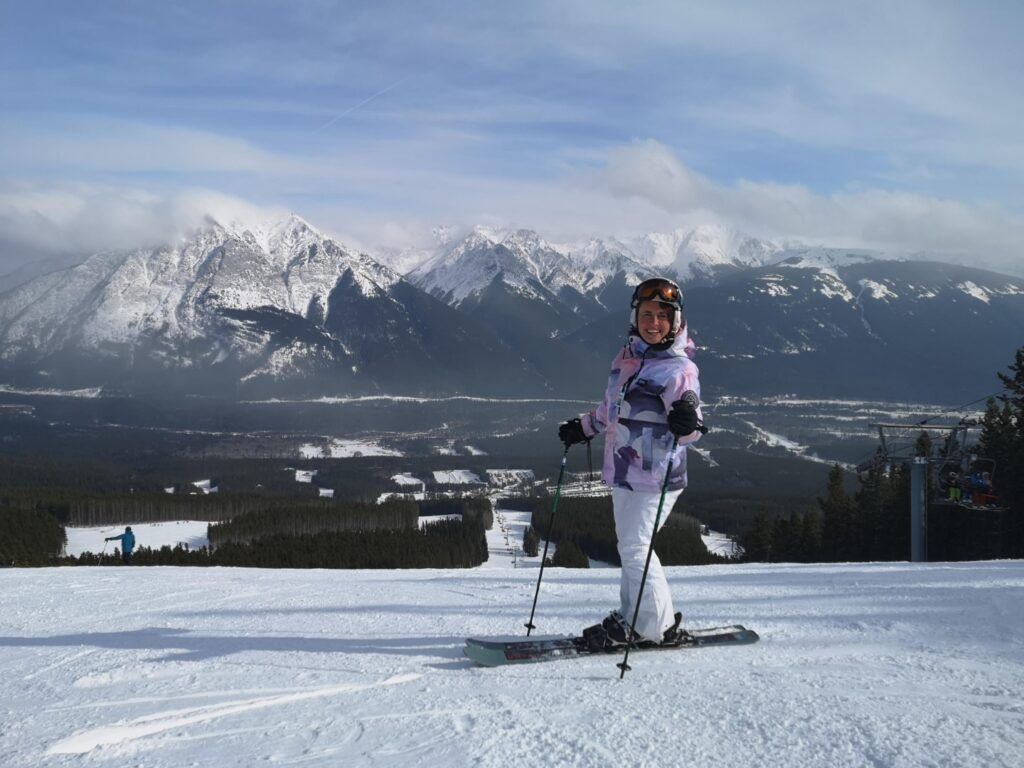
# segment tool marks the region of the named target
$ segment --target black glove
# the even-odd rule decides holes
[[[699,425],[696,408],[692,403],[685,400],[678,400],[672,403],[672,407],[667,417],[669,428],[676,437],[684,437],[693,433]]]
[[[574,444],[585,442],[589,440],[583,429],[581,421],[578,417],[560,425],[558,432],[559,439],[568,447]]]

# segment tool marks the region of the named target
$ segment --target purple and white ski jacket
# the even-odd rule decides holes
[[[674,461],[667,490],[681,490],[687,486],[686,445],[697,441],[702,434],[698,431],[681,438],[675,452],[671,453],[673,438],[667,423],[667,415],[673,403],[689,390],[700,395],[699,370],[692,360],[696,347],[682,328],[671,347],[661,350],[653,349],[638,336],[632,335],[613,361],[603,402],[593,410],[580,416],[584,432],[589,437],[606,431],[602,477],[607,485],[636,491],[660,493],[669,458]]]

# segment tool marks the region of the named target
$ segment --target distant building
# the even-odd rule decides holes
[[[319,488],[319,496],[322,498],[334,498],[334,490],[327,488]]]
[[[302,483],[312,483],[314,477],[318,474],[318,470],[303,470],[297,469],[295,472],[295,481]]]

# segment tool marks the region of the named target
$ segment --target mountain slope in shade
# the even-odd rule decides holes
[[[691,336],[697,344],[702,383],[706,393],[793,394],[829,397],[866,397],[941,402],[972,400],[1000,388],[995,373],[1006,368],[1024,337],[1024,281],[1004,275],[941,263],[864,260],[859,253],[848,259],[829,259],[827,267],[809,266],[806,258],[745,271],[712,285],[691,286],[683,291]],[[589,374],[596,375],[622,342],[622,320],[610,315],[566,339],[596,351]]]

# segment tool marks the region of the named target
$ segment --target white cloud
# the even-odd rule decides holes
[[[883,188],[859,188],[823,195],[804,186],[745,180],[729,185],[717,183],[687,166],[672,149],[651,139],[609,148],[602,159],[593,154],[569,156],[560,173],[548,179],[487,177],[411,161],[418,145],[395,148],[410,160],[402,169],[378,166],[376,156],[359,159],[325,158],[325,167],[298,180],[331,179],[332,188],[354,188],[360,193],[347,199],[313,197],[295,210],[318,227],[347,242],[371,251],[378,247],[429,247],[434,226],[465,227],[483,223],[535,228],[554,240],[613,235],[626,236],[713,222],[728,224],[756,236],[841,247],[862,247],[897,253],[917,253],[1024,274],[1024,218],[994,203],[945,199]],[[263,221],[285,215],[285,208],[253,205],[242,196],[197,188],[156,192],[122,185],[9,183],[0,186],[0,242],[7,244],[6,262],[14,265],[22,254],[88,252],[162,243],[201,223],[204,216],[241,221]]]
[[[596,174],[597,182],[606,187],[611,194],[622,197],[637,197],[646,199],[669,212],[684,213],[693,209],[714,206],[718,191],[710,181],[685,166],[671,149],[656,141],[648,140],[628,146],[612,148],[608,154],[606,168]]]
[[[208,190],[198,189],[157,194],[143,190],[98,185],[66,184],[52,186],[8,182],[0,186],[0,242],[4,242],[6,252],[0,256],[0,267],[12,268],[26,261],[27,257],[51,254],[89,254],[106,250],[158,245],[169,242],[202,224],[207,216],[223,221],[253,222],[282,217],[288,212],[278,207],[260,207],[238,198]]]
[[[1024,218],[994,203],[941,199],[918,194],[878,189],[844,191],[829,195],[818,194],[805,187],[742,180],[731,186],[717,184],[687,168],[670,149],[651,140],[610,150],[606,167],[594,173],[593,180],[611,195],[645,202],[677,217],[692,217],[696,211],[759,236],[798,240],[841,247],[863,247],[895,252],[921,252],[1024,274]]]

